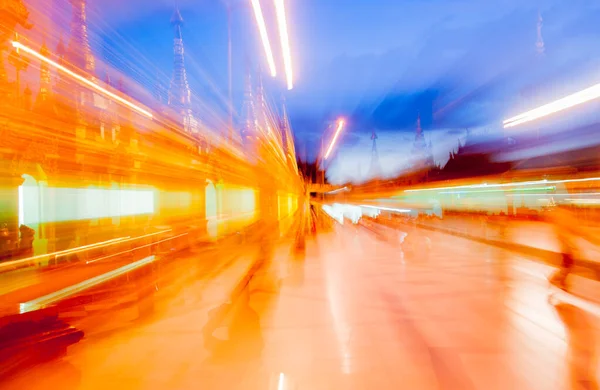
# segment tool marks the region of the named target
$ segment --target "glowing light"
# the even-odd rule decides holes
[[[341,188],[327,192],[325,193],[328,194],[333,194],[344,191],[351,191],[346,187],[342,187],[344,188]]]
[[[333,138],[324,157],[324,160],[328,158],[342,130],[345,123],[344,120],[340,120],[339,119],[337,128]]]
[[[53,252],[48,254],[44,254],[17,260],[5,262],[0,263],[0,269],[14,266],[38,260],[49,258],[53,256],[57,257],[76,252],[80,252],[86,250],[95,248],[96,249],[113,244],[118,242],[122,242],[127,240],[131,237],[128,236],[126,237],[117,238],[105,241],[87,245],[61,251]]]
[[[600,97],[600,84],[596,84],[596,85],[568,96],[547,104],[508,119],[503,122],[505,128],[509,128],[547,116],[590,101]]]
[[[460,194],[483,193],[511,192],[526,191],[531,191],[544,190],[551,191],[557,188],[554,186],[548,186],[546,187],[537,187],[521,189],[520,188],[502,189],[477,190],[471,191],[450,191],[440,192],[440,194]]]
[[[275,0],[275,4],[277,17],[281,43],[282,47],[284,64],[286,74],[287,86],[288,90],[291,90],[293,87],[293,79],[292,66],[291,53],[288,33],[285,10],[284,4],[284,0]]]
[[[139,113],[151,119],[153,118],[153,115],[148,111],[108,90],[63,66],[49,58],[26,46],[19,42],[12,41],[12,46],[17,49],[21,49],[27,53],[45,62],[95,90],[121,103]]]
[[[272,77],[276,77],[276,71],[274,59],[269,40],[268,36],[265,22],[261,8],[259,0],[251,0],[252,5],[256,19],[259,31],[267,59],[268,64]]]
[[[284,388],[285,377],[283,373],[280,373],[279,377],[278,386],[278,390],[283,390]]]
[[[155,257],[153,255],[143,259],[121,267],[114,270],[79,283],[24,303],[20,303],[20,314],[25,313],[39,309],[65,298],[108,281],[129,272],[155,261]]]
[[[461,189],[490,188],[499,187],[526,186],[530,185],[547,184],[555,184],[572,183],[581,182],[600,181],[600,177],[593,177],[589,178],[570,179],[558,180],[548,180],[546,179],[534,181],[518,182],[510,183],[488,184],[487,183],[471,185],[456,186],[442,187],[428,188],[418,189],[404,190],[404,192],[425,192],[446,190]]]
[[[63,299],[118,277],[155,261],[156,259],[154,255],[147,257],[103,274],[81,282],[24,303],[20,303],[20,313],[24,313],[39,309]],[[178,238],[186,235],[189,233],[184,233],[176,236],[161,240],[149,245],[153,245]],[[141,248],[132,248],[131,251]]]
[[[360,207],[369,208],[379,210],[395,212],[402,213],[409,213],[412,211],[409,209],[402,209],[385,207],[368,205],[360,205]]]
[[[133,252],[134,251],[148,247],[171,240],[177,238],[178,238],[188,234],[184,233],[177,236],[167,238],[154,242],[144,245],[135,247],[118,253],[112,254],[99,258],[92,260],[86,261],[86,264],[90,264],[110,258]],[[159,232],[151,234],[152,235],[163,233],[166,231],[162,231],[164,232]],[[142,238],[146,236],[144,236],[136,238]]]
[[[588,204],[592,205],[596,205],[600,204],[600,199],[587,199],[583,198],[585,199],[566,199],[566,201],[567,201],[574,204],[580,204],[584,205]]]
[[[20,186],[22,195],[19,205],[19,213],[22,218],[21,223],[28,225],[36,225],[40,223],[93,219],[134,215],[151,214],[155,212],[155,192],[150,190],[126,190],[47,187],[41,195],[37,186]],[[42,205],[43,213],[36,210],[38,204]]]

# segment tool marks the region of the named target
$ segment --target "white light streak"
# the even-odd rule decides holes
[[[412,211],[409,209],[402,209],[385,207],[368,205],[360,205],[360,207],[368,208],[373,209],[387,211],[402,213],[409,213]]]
[[[292,63],[291,54],[288,31],[286,19],[286,15],[285,11],[284,0],[275,0],[275,4],[278,24],[283,55],[284,64],[286,75],[287,87],[290,91],[293,87],[293,82]]]
[[[128,236],[126,237],[116,238],[110,240],[87,245],[61,251],[53,252],[48,254],[44,254],[17,260],[0,263],[0,270],[31,262],[38,260],[46,260],[54,256],[63,256],[70,253],[82,251],[89,249],[95,249],[117,243],[125,241],[131,237]]]
[[[77,80],[103,94],[121,103],[139,113],[151,119],[153,118],[153,115],[148,111],[108,90],[63,66],[49,58],[26,46],[19,42],[12,41],[12,46],[17,49],[21,49],[27,53],[67,74]]]
[[[259,0],[251,0],[252,5],[256,19],[259,31],[263,45],[267,59],[268,64],[272,77],[276,77],[276,69],[273,54],[269,40],[265,22],[261,8]]]
[[[547,104],[508,119],[503,122],[505,128],[515,127],[521,124],[535,120],[567,109],[587,102],[596,99],[600,97],[600,83],[586,89]]]
[[[458,189],[492,188],[503,187],[512,187],[525,186],[541,184],[553,184],[574,183],[581,182],[600,181],[600,177],[593,177],[589,178],[570,179],[558,180],[548,180],[546,179],[534,181],[518,182],[510,183],[488,184],[487,183],[471,185],[454,186],[442,187],[428,188],[418,189],[404,190],[404,192],[423,192],[436,191]]]
[[[337,128],[333,138],[324,157],[324,160],[328,158],[335,144],[344,125],[344,121],[339,119]]]
[[[143,259],[87,280],[35,299],[24,303],[20,303],[20,314],[40,309],[48,305],[70,296],[98,285],[141,267],[154,261],[155,257],[153,255]]]
[[[342,187],[344,188],[341,188],[327,192],[325,193],[328,194],[333,194],[344,191],[348,191],[350,190],[346,187]]]

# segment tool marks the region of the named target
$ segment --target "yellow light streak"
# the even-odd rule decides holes
[[[93,89],[121,103],[139,113],[151,119],[153,118],[152,113],[137,105],[123,98],[101,86],[72,71],[49,58],[30,48],[19,42],[12,41],[12,46],[17,49],[21,49],[27,53],[65,73]]]
[[[344,124],[344,120],[340,120],[339,119],[337,128],[333,138],[329,147],[324,157],[324,160],[328,158],[343,128]]]
[[[600,83],[593,86],[560,99],[508,119],[503,122],[504,128],[508,128],[517,126],[567,109],[587,102],[596,99],[600,97]]]
[[[53,255],[57,258],[64,255],[82,252],[88,250],[97,249],[115,244],[121,244],[165,233],[172,231],[172,229],[166,229],[161,231],[147,234],[140,236],[132,237],[128,236],[86,245],[70,249],[44,254],[22,259],[0,263],[0,273],[3,268],[13,267],[17,265],[24,264],[38,260],[51,258]]]
[[[49,258],[53,256],[62,256],[83,251],[90,249],[96,249],[116,243],[125,241],[130,238],[128,235],[127,237],[123,237],[78,247],[61,251],[54,252],[47,254],[38,255],[28,258],[11,261],[0,263],[0,270],[3,268],[12,267],[17,265],[24,264],[38,260]]]
[[[21,314],[37,310],[65,298],[108,281],[152,262],[155,260],[155,256],[153,255],[114,270],[76,284],[46,295],[24,303],[20,303],[20,312]]]
[[[265,22],[261,8],[259,0],[251,0],[252,5],[256,19],[259,31],[265,52],[267,59],[268,64],[272,77],[276,77],[276,69],[273,54],[269,40]]]
[[[157,260],[155,256],[152,255],[141,260],[128,264],[116,269],[68,287],[62,289],[24,303],[20,303],[20,314],[40,309],[58,301],[101,284],[125,274]],[[174,239],[187,235],[189,233],[184,233],[173,237],[159,241],[155,244]]]
[[[291,54],[288,31],[284,4],[284,0],[275,0],[275,4],[277,17],[281,43],[283,55],[284,64],[286,75],[287,87],[290,91],[293,87],[293,80],[292,65]]]
[[[183,236],[188,234],[186,233],[173,237],[170,237],[159,241],[136,247],[117,253],[108,255],[103,257],[92,260],[86,261],[86,264],[90,264],[93,263],[124,254],[128,253],[148,247],[149,247]],[[158,234],[164,232],[159,232],[157,233],[150,234],[153,235]],[[145,237],[149,237],[147,236],[142,236],[141,238]]]

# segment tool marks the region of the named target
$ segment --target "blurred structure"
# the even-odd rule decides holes
[[[382,171],[381,170],[381,166],[377,149],[376,139],[377,141],[377,135],[374,130],[371,137],[372,142],[371,159],[369,171],[369,177],[377,178],[381,176]]]
[[[427,144],[421,125],[421,119],[419,114],[417,120],[415,134],[415,139],[413,145],[412,153],[413,161],[413,169],[421,170],[425,168],[429,169],[434,166],[434,162],[431,148],[431,144]]]
[[[543,56],[545,53],[545,45],[542,32],[543,26],[543,20],[542,16],[540,12],[538,12],[537,34],[536,49],[538,55]]]
[[[2,154],[0,204],[0,222],[5,226],[2,257],[12,259],[24,256],[20,251],[32,246],[36,255],[78,247],[125,235],[135,235],[156,226],[196,226],[200,239],[214,239],[236,231],[260,219],[264,197],[274,221],[293,214],[303,190],[296,168],[292,134],[286,112],[280,121],[267,104],[264,88],[258,85],[261,123],[250,123],[256,148],[241,156],[233,147],[215,144],[200,128],[191,110],[191,93],[187,79],[181,30],[184,21],[177,9],[171,21],[175,30],[173,79],[169,91],[169,109],[158,108],[151,119],[131,109],[142,106],[128,94],[122,77],[114,86],[108,71],[101,82],[96,75],[98,64],[89,45],[86,0],[73,0],[68,47],[61,33],[56,50],[51,50],[46,43],[23,38],[23,44],[41,55],[42,61],[15,47],[10,53],[9,64],[16,69],[17,82],[8,84],[5,71],[1,73],[3,100],[0,147]],[[27,22],[27,11],[21,2],[4,2],[3,7],[10,25],[3,25],[3,47],[8,46],[17,26],[34,27]],[[33,94],[17,77],[27,66],[38,68],[39,89]],[[20,249],[19,226],[26,226],[36,233],[32,244],[26,236]],[[99,87],[92,89],[76,77],[82,77]],[[259,156],[260,162],[247,162],[252,155]]]
[[[191,92],[187,78],[186,67],[185,69],[184,47],[182,33],[182,29],[184,22],[178,7],[176,8],[171,19],[171,24],[174,30],[173,52],[174,56],[173,65],[173,74],[169,91],[169,98],[168,103],[178,115],[183,127],[184,131],[191,134],[198,134],[199,130],[199,124],[192,112],[191,101]]]

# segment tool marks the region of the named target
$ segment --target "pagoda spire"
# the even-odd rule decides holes
[[[43,101],[47,101],[52,89],[51,84],[51,80],[50,69],[48,63],[43,60],[40,65],[40,86],[38,95],[37,99]],[[44,38],[44,42],[40,50],[40,54],[48,58],[50,54]]]
[[[40,64],[40,79],[39,90],[33,107],[34,111],[43,112],[46,114],[54,110],[54,104],[51,102],[52,92],[51,75],[49,66],[44,60]],[[40,49],[40,54],[46,57],[50,57],[50,52],[46,44],[46,39]]]
[[[417,119],[417,123],[414,143],[412,153],[415,166],[419,168],[430,166],[433,164],[433,161],[431,145],[428,146],[421,124],[420,113]]]
[[[68,50],[68,55],[70,64],[84,71],[90,75],[93,75],[95,70],[95,60],[91,50],[88,34],[87,17],[87,0],[70,0],[72,7],[72,17],[70,29],[71,33]]]
[[[253,93],[252,79],[249,69],[246,76],[246,82],[242,112],[244,123],[241,132],[242,140],[245,145],[250,145],[256,140],[257,124]]]
[[[425,148],[426,150],[426,143],[423,131],[421,125],[421,120],[420,115],[419,113],[417,120],[415,136],[415,138],[413,147],[415,152],[419,152],[424,150]]]
[[[65,99],[69,93],[68,86],[68,79],[64,76],[63,72],[56,72],[56,83],[55,85],[56,95],[61,97],[61,99]],[[68,67],[66,56],[67,56],[67,51],[63,37],[63,35],[61,34],[57,45],[55,51],[58,65],[59,64],[62,66]]]
[[[282,131],[282,137],[286,155],[290,163],[295,170],[297,170],[297,160],[295,148],[294,140],[286,105],[285,97],[282,97],[282,123],[281,127]]]
[[[191,106],[191,92],[187,77],[184,58],[184,46],[182,36],[182,28],[185,23],[177,6],[171,18],[171,24],[174,30],[174,41],[173,52],[174,56],[173,61],[173,73],[169,93],[169,98],[168,102],[170,106],[182,109],[189,109]]]
[[[542,33],[543,25],[543,19],[541,14],[542,13],[538,11],[537,33],[536,50],[538,55],[543,56],[545,53],[545,45]]]
[[[259,65],[257,73],[257,77],[256,90],[258,123],[262,130],[265,135],[270,138],[274,138],[276,142],[283,146],[281,134],[273,131],[272,121],[271,119],[269,106],[267,102],[266,97],[262,76],[262,70]]]
[[[173,74],[169,90],[168,104],[176,111],[179,116],[178,120],[182,122],[184,132],[195,134],[199,133],[199,123],[192,113],[191,96],[191,92],[187,77],[184,58],[184,48],[182,36],[182,27],[185,23],[177,6],[171,18],[171,24],[174,29],[173,70]]]
[[[372,143],[371,162],[369,170],[369,179],[373,179],[379,177],[381,174],[381,167],[377,147],[376,140],[378,139],[377,135],[374,130],[371,137]]]

